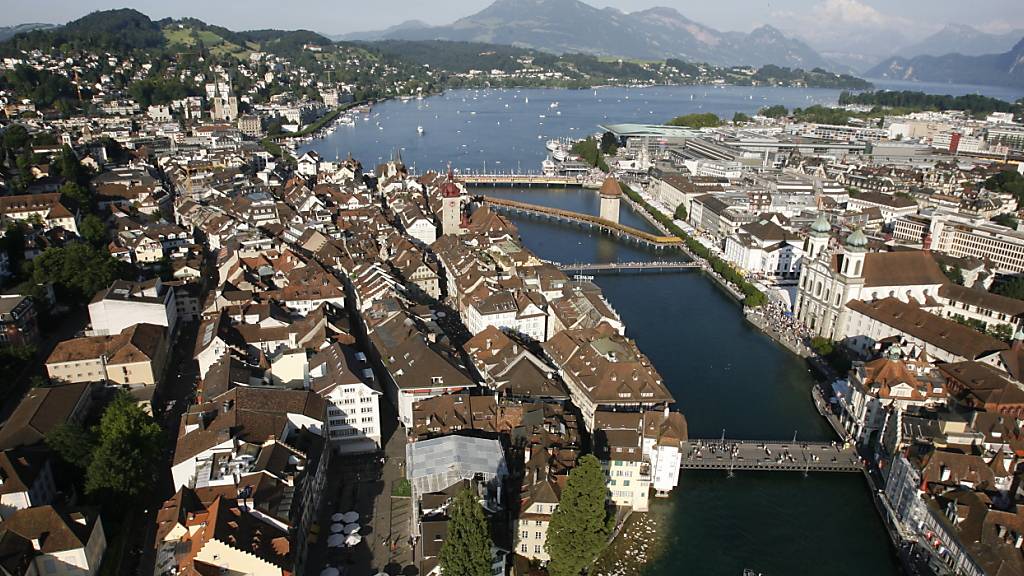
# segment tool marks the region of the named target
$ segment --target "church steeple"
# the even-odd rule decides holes
[[[808,246],[807,250],[808,258],[812,260],[820,258],[823,253],[827,249],[831,233],[831,225],[823,212],[819,212],[817,219],[811,226],[811,231],[808,238]]]

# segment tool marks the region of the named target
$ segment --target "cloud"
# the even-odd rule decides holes
[[[1013,21],[1006,19],[999,19],[981,23],[975,27],[979,29],[979,30],[990,33],[997,34],[1006,33],[1017,30],[1024,29],[1024,21]]]
[[[818,50],[837,52],[849,52],[865,54],[891,53],[894,41],[905,41],[908,37],[922,35],[924,23],[911,21],[896,14],[884,13],[860,0],[821,0],[800,11],[787,10],[774,12],[772,16],[782,29],[807,41]]]
[[[818,21],[823,21],[833,24],[840,23],[858,26],[884,26],[890,23],[887,18],[874,8],[857,0],[824,0],[811,9]]]

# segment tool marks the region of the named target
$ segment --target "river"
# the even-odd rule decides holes
[[[652,514],[660,519],[663,553],[646,566],[648,576],[739,576],[745,567],[773,576],[812,574],[896,575],[898,566],[862,477],[850,474],[737,473],[732,479],[720,472],[685,472],[671,499],[653,501]],[[657,275],[597,276],[597,282],[627,325],[627,333],[653,361],[687,418],[691,437],[753,439],[832,439],[831,433],[814,408],[809,393],[813,381],[805,363],[743,321],[739,306],[697,270]],[[709,111],[730,117],[735,110],[751,112],[767,104],[804,105],[834,101],[839,92],[818,90],[685,87],[584,91],[525,90],[453,92],[421,101],[384,103],[374,109],[375,118],[335,132],[330,139],[312,143],[323,155],[352,153],[368,165],[401,148],[405,162],[423,169],[443,166],[448,161],[463,169],[484,168],[536,170],[544,155],[545,138],[590,133],[603,121],[658,121],[694,111]],[[522,217],[513,218],[526,246],[542,257],[566,263],[630,261],[679,257],[620,242],[584,229]],[[595,214],[599,211],[597,195],[588,189],[488,189],[487,194]],[[654,230],[623,203],[621,219],[624,224]],[[535,116],[561,110],[541,128]],[[423,137],[416,134],[418,124],[426,129]]]
[[[809,391],[814,382],[805,362],[778,345],[743,320],[738,304],[714,283],[693,270],[659,275],[598,275],[594,279],[627,325],[627,333],[651,359],[676,399],[676,405],[686,416],[692,438],[779,439],[832,440],[834,435],[814,408]],[[646,569],[649,576],[704,575],[739,576],[746,567],[771,576],[807,574],[894,575],[899,572],[886,533],[876,513],[864,478],[850,474],[738,473],[730,479],[724,472],[686,471],[671,499],[653,501],[652,514],[659,518],[665,549]],[[514,217],[525,245],[541,257],[565,263],[659,260],[683,256],[624,244],[599,233],[527,217]],[[485,190],[490,195],[594,214],[598,213],[598,198],[593,190],[528,188]],[[621,222],[654,232],[653,228],[623,204]]]

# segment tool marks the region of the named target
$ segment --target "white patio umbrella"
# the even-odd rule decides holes
[[[342,531],[345,535],[356,533],[358,532],[360,528],[359,524],[355,523],[351,523],[346,525],[345,525]]]
[[[342,547],[345,543],[345,536],[341,534],[333,534],[328,537],[327,543],[329,547]]]
[[[354,533],[347,536],[345,540],[345,544],[349,546],[354,546],[361,542],[362,538],[359,534]]]
[[[344,516],[342,513],[338,512],[339,513],[335,513],[331,516],[331,520],[334,522],[340,522],[342,521]]]
[[[354,511],[350,511],[343,514],[343,518],[344,522],[348,523],[352,523],[357,522],[359,518],[359,514]]]
[[[343,532],[344,525],[340,523],[335,523],[330,526],[330,531],[333,533]]]
[[[321,571],[320,576],[339,576],[340,572],[337,568],[328,566]]]

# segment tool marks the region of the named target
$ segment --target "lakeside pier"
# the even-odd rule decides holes
[[[853,445],[824,442],[746,441],[722,439],[704,440],[692,439],[686,443],[680,468],[698,470],[820,472],[862,472],[865,466]]]

